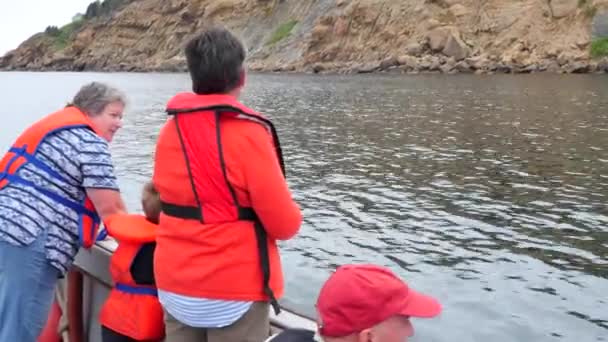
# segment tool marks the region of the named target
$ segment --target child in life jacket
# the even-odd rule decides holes
[[[156,245],[155,238],[161,209],[159,195],[152,183],[148,182],[143,188],[142,197],[142,205],[145,216],[136,214],[126,214],[114,215],[104,221],[108,234],[118,240],[118,247],[111,259],[110,270],[114,284],[109,296],[101,310],[100,319],[102,331],[102,342],[161,341],[164,337],[164,325],[162,308],[157,298],[153,268],[153,256]]]

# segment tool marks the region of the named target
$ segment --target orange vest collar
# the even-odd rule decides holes
[[[87,114],[86,114],[77,107],[73,106],[70,106],[65,108],[65,112],[75,116],[80,115],[78,116],[82,116],[83,120],[97,135],[102,136],[101,132],[100,131],[93,122]]]
[[[201,95],[185,92],[176,95],[168,102],[166,110],[169,112],[185,110],[197,108],[214,107],[232,107],[237,109],[244,113],[261,117],[261,114],[246,106],[239,102],[234,96],[226,94],[221,94]]]

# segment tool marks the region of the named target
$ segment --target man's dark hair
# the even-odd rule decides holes
[[[185,48],[185,53],[188,67],[192,81],[193,91],[198,94],[203,94],[226,93],[237,87],[241,81],[243,64],[245,57],[245,50],[241,42],[230,32],[226,29],[220,26],[212,26],[192,38],[187,44]]]

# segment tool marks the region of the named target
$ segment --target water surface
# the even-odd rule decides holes
[[[415,321],[416,341],[608,341],[608,119],[608,79],[600,75],[520,75],[474,76],[468,75],[356,76],[251,75],[243,101],[275,120],[285,154],[289,184],[306,217],[298,237],[281,244],[286,280],[286,305],[314,316],[314,298],[330,270],[343,263],[369,262],[387,265],[418,289],[436,296],[445,308],[440,319]],[[0,73],[2,129],[0,148],[5,150],[24,127],[35,119],[64,105],[84,82],[95,80],[107,81],[127,91],[130,101],[123,127],[111,145],[123,193],[130,209],[139,211],[139,188],[150,177],[155,140],[165,117],[163,107],[172,94],[189,88],[186,74],[7,73]]]

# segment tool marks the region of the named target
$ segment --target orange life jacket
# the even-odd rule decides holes
[[[89,248],[95,243],[100,221],[99,217],[93,204],[87,196],[80,202],[53,192],[19,176],[17,173],[21,168],[29,163],[44,171],[52,177],[70,183],[65,178],[35,156],[40,143],[50,134],[61,130],[78,127],[87,127],[99,135],[99,133],[85,114],[75,107],[70,106],[49,115],[36,122],[22,133],[0,161],[0,189],[11,183],[20,184],[30,187],[57,202],[79,213],[79,237],[80,243],[84,248]],[[105,238],[104,234],[100,234],[97,238],[99,240]]]
[[[118,246],[111,259],[110,272],[114,282],[114,286],[100,312],[100,323],[111,330],[136,340],[147,341],[154,341],[161,340],[164,336],[164,328],[162,307],[157,298],[157,289],[152,285],[140,285],[136,283],[131,274],[131,265],[143,245],[155,241],[157,225],[150,222],[142,215],[124,214],[117,214],[109,217],[104,223],[109,234],[118,240]]]
[[[278,160],[284,175],[284,165],[279,140],[275,129],[271,121],[237,101],[234,97],[227,95],[198,95],[190,93],[183,93],[175,96],[168,104],[167,112],[172,118],[165,125],[175,125],[175,134],[161,135],[158,139],[155,166],[154,183],[159,192],[162,206],[161,229],[180,230],[180,226],[165,227],[173,224],[163,219],[163,215],[184,219],[197,220],[202,225],[249,221],[254,223],[257,250],[262,274],[262,290],[277,314],[281,311],[270,284],[271,274],[271,264],[278,265],[277,253],[273,250],[273,262],[269,261],[269,241],[266,231],[252,208],[241,206],[238,201],[232,184],[228,181],[220,131],[220,118],[233,118],[253,121],[264,126],[272,136]],[[170,248],[177,249],[185,247],[175,243]],[[187,235],[196,233],[184,232],[184,239],[188,239]],[[272,248],[277,248],[272,241]]]

